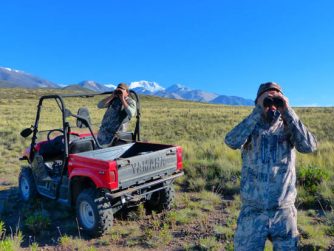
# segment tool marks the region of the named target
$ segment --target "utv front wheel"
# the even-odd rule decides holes
[[[31,168],[27,167],[23,167],[21,170],[19,177],[19,189],[20,195],[23,201],[27,202],[37,197],[37,191]]]
[[[172,204],[174,200],[175,192],[173,187],[171,183],[168,186],[161,190],[155,192],[151,194],[150,198],[145,202],[145,208],[150,212],[152,211],[161,212],[164,210],[170,210],[172,206]]]
[[[113,212],[109,200],[104,197],[98,190],[92,189],[86,189],[81,192],[78,197],[76,201],[76,212],[79,223],[82,228],[86,232],[90,235],[96,237],[103,235],[108,230],[112,227],[113,221]]]

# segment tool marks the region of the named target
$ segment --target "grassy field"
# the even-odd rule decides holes
[[[0,228],[0,249],[14,250],[19,246],[34,250],[46,245],[66,250],[145,250],[231,250],[233,246],[233,236],[236,225],[236,219],[240,208],[239,187],[241,165],[240,152],[229,149],[224,143],[225,134],[243,118],[251,112],[252,107],[237,107],[171,100],[148,96],[142,97],[142,119],[141,124],[142,140],[181,145],[184,150],[184,167],[186,175],[176,182],[177,194],[174,210],[157,215],[146,215],[142,207],[117,217],[113,230],[105,236],[98,239],[88,240],[81,236],[72,212],[68,212],[46,200],[39,200],[33,205],[22,205],[16,196],[17,178],[22,163],[18,160],[23,150],[31,142],[20,137],[18,132],[34,123],[38,98],[41,94],[59,93],[59,90],[41,90],[1,89],[0,96],[0,194],[9,194],[14,198],[3,205],[4,209],[1,215]],[[297,153],[298,196],[296,204],[298,210],[299,230],[301,234],[300,246],[302,250],[324,250],[334,248],[334,124],[332,120],[334,116],[334,108],[295,108],[296,112],[307,126],[317,137],[319,144],[318,152],[306,155]],[[81,105],[89,108],[93,124],[96,129],[104,112],[95,108],[99,98],[65,100],[73,113]],[[60,115],[54,103],[45,107],[41,116],[41,129],[60,128]],[[266,250],[272,250],[269,242]]]

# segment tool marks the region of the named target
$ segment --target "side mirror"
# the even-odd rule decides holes
[[[31,128],[27,128],[23,130],[22,130],[20,134],[21,136],[25,138],[31,135],[33,131]]]
[[[89,111],[86,107],[82,107],[78,109],[77,115],[78,115],[76,123],[77,127],[81,128],[85,128],[88,127],[88,124],[91,124],[91,120],[90,118]],[[86,120],[84,122],[83,118],[84,119]],[[83,119],[81,119],[82,117]]]

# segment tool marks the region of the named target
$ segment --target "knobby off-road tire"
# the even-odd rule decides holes
[[[172,204],[174,200],[175,195],[175,191],[172,184],[169,184],[166,188],[153,193],[150,198],[150,199],[145,202],[145,207],[149,213],[153,211],[155,211],[159,213],[163,211],[164,210],[170,210],[172,206]]]
[[[20,197],[21,197],[23,201],[27,202],[32,200],[36,198],[38,196],[38,192],[37,191],[36,186],[32,172],[31,168],[29,167],[22,167],[21,171],[19,175],[19,187]]]
[[[112,209],[111,204],[107,198],[105,198],[101,192],[95,189],[86,189],[81,192],[77,198],[76,203],[76,214],[80,225],[87,234],[94,237],[98,237],[102,235],[108,231],[113,225],[113,213]]]

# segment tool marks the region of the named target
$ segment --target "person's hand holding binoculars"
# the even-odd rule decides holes
[[[125,97],[126,96],[125,93],[127,91],[121,88],[117,88],[113,93],[113,95],[122,98],[120,97]]]
[[[124,97],[125,97],[124,92],[125,92],[127,91],[122,89],[122,88],[118,88],[114,90],[111,96],[112,100],[113,98],[117,98],[117,97],[121,99]]]
[[[117,98],[121,101],[124,106],[127,107],[126,97],[127,99],[128,95],[128,91],[122,88],[118,87],[111,93],[111,95],[105,98],[98,103],[98,108],[107,108],[114,99]]]
[[[114,96],[112,97],[118,97],[121,101],[124,107],[127,108],[128,106],[127,102],[126,101],[127,96],[128,98],[128,94],[127,90],[117,87],[119,88],[116,88],[112,95]]]

